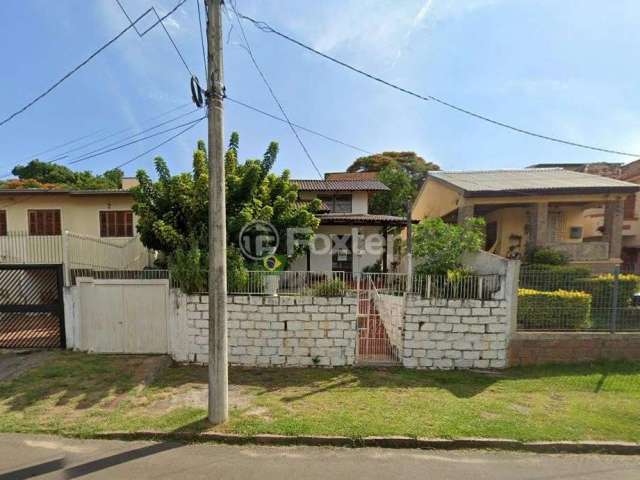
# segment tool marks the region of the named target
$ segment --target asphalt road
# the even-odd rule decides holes
[[[607,479],[623,480],[640,478],[640,457],[596,455],[547,455],[523,453],[470,451],[438,451],[289,447],[226,446],[216,445],[189,445],[166,443],[60,439],[56,437],[24,435],[0,435],[0,480],[17,480],[29,478],[50,479],[121,479],[238,479],[247,480],[364,479],[369,480],[399,478],[404,480],[419,479],[471,479],[475,480],[528,479]]]

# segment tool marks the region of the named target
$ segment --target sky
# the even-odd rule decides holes
[[[640,90],[638,86],[640,3],[636,0],[370,0],[236,0],[238,10],[337,58],[418,93],[432,95],[503,122],[547,135],[628,152],[640,152]],[[634,158],[582,150],[525,136],[404,94],[331,63],[284,40],[243,23],[255,56],[291,121],[371,152],[410,150],[448,170],[474,170],[524,167],[535,163],[628,162]],[[35,156],[49,161],[73,149],[60,163],[77,159],[90,151],[182,114],[186,116],[149,133],[184,123],[205,113],[190,105],[189,74],[159,26],[141,38],[132,29],[28,111],[0,127],[0,176]],[[1,0],[0,5],[0,119],[20,108],[127,26],[128,21],[114,0]],[[290,169],[293,178],[317,178],[317,174],[287,125],[226,101],[224,127],[226,139],[233,130],[240,133],[240,159],[260,158],[271,140],[280,143],[280,153],[274,170]],[[225,84],[228,96],[274,114],[282,116],[246,52],[231,8],[224,17],[225,40],[224,51]],[[189,0],[164,22],[193,72],[205,83],[196,1]],[[154,156],[161,155],[174,173],[189,170],[196,141],[206,137],[205,121],[189,132],[127,165],[124,174],[133,175],[139,167],[152,172]],[[300,130],[299,134],[321,172],[344,170],[363,153]],[[72,168],[102,172],[147,151],[171,135],[167,133],[110,153],[78,162]],[[168,12],[179,0],[120,0],[133,19],[152,6],[161,14]],[[88,134],[84,140],[41,154],[44,150]],[[149,15],[139,23],[143,28],[156,20]],[[130,129],[101,142],[96,141],[123,129]]]

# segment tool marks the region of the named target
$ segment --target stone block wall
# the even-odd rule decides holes
[[[252,366],[342,366],[354,364],[356,347],[356,299],[348,297],[325,298],[319,297],[292,297],[240,296],[227,297],[229,352],[229,363],[233,365]],[[186,303],[186,336],[187,360],[192,362],[208,363],[208,297],[204,295],[190,295]]]
[[[506,368],[511,319],[507,300],[464,300],[442,299],[422,299],[406,297],[404,344],[402,362],[405,367],[416,368],[448,369],[455,368]]]

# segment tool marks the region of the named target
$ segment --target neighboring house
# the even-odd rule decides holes
[[[291,270],[361,272],[365,267],[370,267],[379,262],[383,271],[391,271],[397,264],[399,259],[395,258],[391,243],[393,237],[387,234],[391,228],[404,226],[407,220],[402,217],[369,214],[369,200],[376,192],[387,191],[388,187],[378,180],[361,180],[292,180],[299,187],[299,200],[305,202],[317,198],[323,201],[321,213],[316,214],[320,221],[313,248],[295,259],[290,267]],[[382,246],[379,241],[381,234],[385,241]]]
[[[620,180],[558,168],[536,169],[455,172],[438,171],[430,172],[418,195],[412,210],[412,218],[418,220],[428,217],[440,217],[452,222],[461,222],[472,215],[486,219],[486,250],[510,258],[521,258],[529,248],[549,246],[567,253],[573,263],[589,266],[595,270],[608,271],[621,261],[624,202],[626,198],[640,190],[640,186]],[[604,204],[603,233],[598,239],[589,238],[584,221],[585,211]]]
[[[125,253],[138,256],[143,248],[136,236],[136,219],[132,211],[133,195],[127,190],[12,189],[11,189],[0,189],[0,263],[63,263],[64,256],[70,254],[76,260],[74,268],[99,266],[121,268],[126,265]],[[64,252],[65,237],[73,240],[68,252]],[[133,179],[124,179],[122,187],[131,188]],[[135,265],[139,266],[140,262],[136,260]],[[80,249],[80,242],[84,242]]]
[[[622,248],[621,257],[623,261],[623,271],[640,272],[640,195],[630,194],[625,200],[623,211]],[[640,159],[627,164],[602,162],[575,164],[540,164],[534,165],[528,168],[539,168],[558,167],[574,171],[588,173],[630,182],[636,184],[640,184]],[[584,236],[585,240],[597,241],[602,239],[604,228],[604,207],[600,205],[584,211]]]

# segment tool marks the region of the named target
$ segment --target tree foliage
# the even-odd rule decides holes
[[[109,170],[100,175],[95,175],[89,171],[76,172],[65,166],[34,159],[25,165],[18,165],[13,168],[12,174],[18,177],[18,180],[3,181],[2,188],[52,188],[51,184],[57,188],[66,188],[83,190],[112,189],[121,189],[123,173],[120,169]]]
[[[401,168],[395,163],[390,163],[379,172],[378,179],[387,186],[391,190],[383,192],[378,192],[372,197],[370,205],[371,213],[404,216],[406,215],[406,202],[411,200],[415,197],[416,189],[411,177]]]
[[[149,248],[161,251],[171,258],[177,250],[181,252],[178,260],[182,263],[193,262],[193,258],[205,259],[207,255],[187,254],[189,250],[197,249],[203,252],[208,251],[208,169],[207,154],[204,142],[199,141],[193,156],[192,172],[171,175],[165,161],[159,157],[154,160],[158,179],[155,183],[143,169],[136,174],[140,185],[134,189],[134,211],[139,216],[138,228],[143,244]],[[302,204],[297,203],[297,188],[289,179],[289,172],[285,170],[280,176],[270,172],[277,158],[278,144],[272,141],[261,160],[250,159],[241,164],[238,160],[239,135],[234,131],[225,156],[226,176],[227,250],[237,252],[239,232],[245,224],[255,220],[261,220],[273,224],[281,235],[279,253],[286,252],[286,228],[309,228],[311,232],[317,228],[319,221],[313,214],[313,209],[319,207],[316,203]]]
[[[470,252],[476,252],[481,250],[484,243],[484,233],[485,223],[483,218],[468,218],[463,225],[448,224],[439,218],[426,218],[415,227],[413,233],[413,250],[416,266],[416,273],[423,274],[444,274],[459,269],[461,265],[460,260],[463,253]]]
[[[429,171],[434,170],[439,170],[440,168],[437,164],[426,161],[414,152],[403,151],[399,152],[395,151],[388,151],[358,158],[347,169],[348,172],[366,172],[370,171],[381,172],[383,169],[391,164],[395,164],[407,173],[412,180],[416,189],[419,189],[424,182]]]

